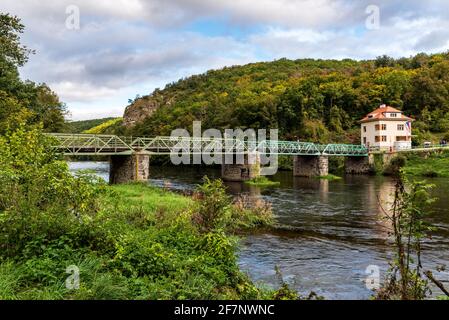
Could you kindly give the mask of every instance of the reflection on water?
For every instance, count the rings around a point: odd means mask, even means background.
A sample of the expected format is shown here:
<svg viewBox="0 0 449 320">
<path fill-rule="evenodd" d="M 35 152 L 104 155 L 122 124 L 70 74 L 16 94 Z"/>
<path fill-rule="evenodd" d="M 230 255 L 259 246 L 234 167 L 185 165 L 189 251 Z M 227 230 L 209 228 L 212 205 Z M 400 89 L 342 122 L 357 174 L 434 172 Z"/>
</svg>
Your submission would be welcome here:
<svg viewBox="0 0 449 320">
<path fill-rule="evenodd" d="M 69 168 L 71 172 L 74 172 L 82 170 L 86 170 L 93 171 L 100 177 L 106 181 L 109 181 L 109 163 L 107 162 L 69 162 Z"/>
<path fill-rule="evenodd" d="M 383 214 L 378 201 L 386 208 L 391 201 L 395 183 L 390 179 L 382 177 L 356 176 L 347 176 L 341 181 L 332 181 L 293 177 L 291 172 L 280 172 L 273 179 L 281 183 L 279 187 L 263 189 L 241 183 L 227 183 L 228 191 L 232 194 L 245 194 L 251 197 L 262 198 L 272 203 L 273 210 L 279 223 L 289 227 L 285 230 L 269 234 L 257 234 L 246 237 L 241 246 L 239 263 L 242 269 L 250 275 L 253 280 L 276 286 L 278 282 L 275 272 L 275 266 L 279 266 L 285 280 L 304 295 L 312 290 L 329 299 L 367 299 L 372 294 L 364 285 L 366 268 L 370 265 L 378 265 L 383 274 L 388 268 L 387 262 L 391 256 L 391 247 L 387 239 L 389 226 L 388 221 L 382 218 Z M 435 269 L 436 265 L 444 264 L 449 261 L 449 199 L 447 195 L 449 188 L 449 180 L 436 179 L 431 182 L 436 183 L 435 196 L 440 199 L 433 205 L 433 212 L 429 220 L 438 227 L 432 238 L 425 242 L 423 255 L 424 267 Z M 172 168 L 152 167 L 150 184 L 161 186 L 168 185 L 175 190 L 192 190 L 205 174 L 214 179 L 220 177 L 220 170 L 199 168 Z M 98 169 L 100 175 L 107 180 L 107 163 L 71 163 L 72 171 L 82 167 L 86 169 Z M 444 282 L 449 283 L 449 273 L 438 274 Z"/>
</svg>

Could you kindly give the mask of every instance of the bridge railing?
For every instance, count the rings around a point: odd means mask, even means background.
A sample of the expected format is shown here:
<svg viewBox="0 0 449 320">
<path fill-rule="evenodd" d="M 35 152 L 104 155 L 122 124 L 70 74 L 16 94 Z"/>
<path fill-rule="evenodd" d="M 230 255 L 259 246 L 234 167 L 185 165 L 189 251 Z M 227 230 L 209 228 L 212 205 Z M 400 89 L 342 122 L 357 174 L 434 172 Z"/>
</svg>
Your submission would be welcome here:
<svg viewBox="0 0 449 320">
<path fill-rule="evenodd" d="M 449 145 L 447 144 L 434 144 L 432 145 L 412 146 L 413 147 L 405 148 L 384 147 L 382 148 L 377 146 L 375 147 L 369 147 L 369 152 L 372 153 L 393 152 L 399 152 L 403 153 L 408 152 L 412 152 L 427 151 L 445 149 L 449 149 Z"/>
<path fill-rule="evenodd" d="M 63 153 L 74 154 L 87 153 L 91 154 L 114 153 L 130 153 L 134 151 L 131 146 L 118 136 L 112 135 L 100 135 L 78 134 L 48 134 L 56 139 L 56 143 L 53 147 L 60 149 Z"/>
<path fill-rule="evenodd" d="M 361 145 L 330 144 L 326 145 L 322 145 L 309 142 L 289 141 L 276 141 L 266 140 L 262 141 L 218 138 L 172 137 L 161 136 L 153 137 L 122 137 L 114 135 L 70 134 L 49 134 L 57 140 L 55 147 L 65 154 L 77 155 L 86 154 L 129 154 L 136 151 L 145 151 L 157 154 L 170 154 L 173 152 L 182 152 L 191 154 L 202 153 L 246 153 L 257 152 L 265 154 L 294 155 L 325 155 L 348 156 L 363 156 L 368 154 L 368 149 Z"/>
<path fill-rule="evenodd" d="M 327 155 L 353 156 L 365 156 L 368 154 L 368 150 L 364 145 L 360 145 L 338 144 L 329 144 L 327 145 L 323 145 L 324 149 L 322 150 L 322 154 Z"/>
</svg>

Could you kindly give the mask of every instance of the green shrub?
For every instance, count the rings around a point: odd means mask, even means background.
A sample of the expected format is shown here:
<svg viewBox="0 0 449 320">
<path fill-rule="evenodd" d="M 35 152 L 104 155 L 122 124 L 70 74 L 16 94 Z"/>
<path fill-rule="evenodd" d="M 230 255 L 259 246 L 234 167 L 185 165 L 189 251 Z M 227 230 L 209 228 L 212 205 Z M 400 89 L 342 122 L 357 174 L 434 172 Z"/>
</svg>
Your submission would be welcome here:
<svg viewBox="0 0 449 320">
<path fill-rule="evenodd" d="M 232 209 L 232 218 L 229 223 L 227 228 L 231 231 L 253 230 L 259 228 L 263 228 L 273 226 L 274 220 L 271 204 L 260 198 L 255 198 L 241 194 L 234 202 Z"/>
<path fill-rule="evenodd" d="M 198 203 L 198 212 L 193 217 L 194 221 L 199 227 L 201 231 L 208 232 L 214 229 L 221 228 L 225 226 L 230 213 L 231 205 L 232 202 L 230 196 L 227 195 L 222 180 L 219 179 L 215 180 L 210 180 L 207 176 L 203 178 L 203 184 L 197 186 L 196 191 L 199 196 L 200 201 Z"/>
<path fill-rule="evenodd" d="M 7 256 L 15 256 L 20 253 L 28 242 L 44 236 L 47 240 L 57 239 L 66 234 L 75 233 L 77 229 L 87 223 L 98 210 L 98 197 L 103 191 L 103 183 L 99 178 L 83 173 L 73 176 L 70 172 L 66 163 L 51 149 L 52 139 L 44 135 L 37 128 L 29 130 L 22 126 L 0 138 L 0 255 Z"/>
<path fill-rule="evenodd" d="M 173 255 L 169 247 L 165 247 L 162 243 L 156 240 L 150 232 L 139 232 L 134 234 L 130 233 L 125 235 L 116 243 L 116 254 L 114 258 L 115 265 L 127 276 L 164 276 L 176 269 L 176 264 L 173 259 Z"/>
</svg>

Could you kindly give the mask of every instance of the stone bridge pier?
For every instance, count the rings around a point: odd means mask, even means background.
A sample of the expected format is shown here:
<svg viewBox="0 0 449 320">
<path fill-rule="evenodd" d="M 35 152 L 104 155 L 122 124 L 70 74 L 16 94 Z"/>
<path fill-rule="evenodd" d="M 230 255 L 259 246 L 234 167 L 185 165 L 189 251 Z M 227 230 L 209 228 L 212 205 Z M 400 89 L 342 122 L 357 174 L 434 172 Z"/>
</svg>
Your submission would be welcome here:
<svg viewBox="0 0 449 320">
<path fill-rule="evenodd" d="M 231 155 L 223 156 L 223 159 L 221 167 L 221 176 L 224 181 L 231 181 L 238 182 L 250 180 L 260 176 L 260 154 L 245 154 L 243 155 L 232 155 L 232 163 L 230 163 Z M 244 162 L 238 161 L 238 156 L 243 156 Z"/>
<path fill-rule="evenodd" d="M 109 184 L 115 184 L 126 183 L 136 181 L 145 181 L 149 179 L 149 164 L 150 156 L 147 152 L 139 151 L 129 155 L 114 155 L 110 156 L 110 167 Z"/>
<path fill-rule="evenodd" d="M 311 177 L 324 176 L 328 175 L 329 166 L 328 163 L 328 156 L 308 155 L 298 155 L 294 156 L 293 163 L 293 175 L 300 177 Z"/>
<path fill-rule="evenodd" d="M 346 157 L 345 160 L 345 173 L 348 174 L 353 174 L 357 175 L 368 174 L 374 171 L 374 158 L 371 154 L 370 156 L 360 156 Z"/>
</svg>

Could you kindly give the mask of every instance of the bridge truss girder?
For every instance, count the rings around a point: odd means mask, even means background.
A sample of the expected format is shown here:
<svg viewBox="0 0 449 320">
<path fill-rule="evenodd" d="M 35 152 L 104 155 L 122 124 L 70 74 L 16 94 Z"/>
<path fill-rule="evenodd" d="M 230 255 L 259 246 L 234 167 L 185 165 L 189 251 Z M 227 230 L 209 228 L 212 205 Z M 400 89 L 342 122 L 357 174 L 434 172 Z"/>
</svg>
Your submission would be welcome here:
<svg viewBox="0 0 449 320">
<path fill-rule="evenodd" d="M 140 151 L 144 151 L 150 154 L 155 154 L 166 155 L 175 153 L 194 154 L 214 153 L 217 154 L 245 154 L 257 152 L 261 154 L 293 155 L 317 155 L 340 156 L 368 156 L 368 149 L 362 145 L 333 144 L 323 145 L 307 142 L 285 141 L 246 141 L 235 139 L 209 138 L 175 137 L 158 136 L 153 138 L 143 137 L 121 137 L 114 135 L 68 134 L 47 134 L 55 139 L 54 147 L 62 153 L 66 155 L 116 155 L 121 154 L 125 155 Z"/>
</svg>

